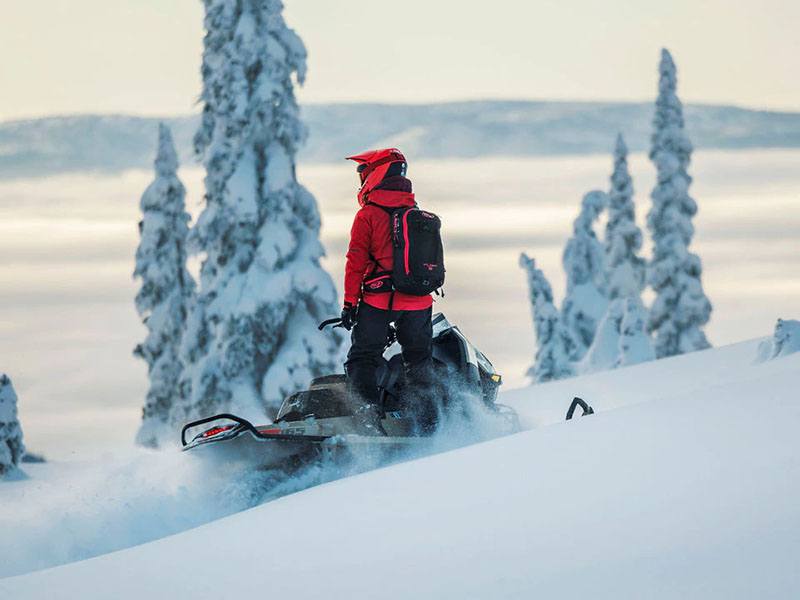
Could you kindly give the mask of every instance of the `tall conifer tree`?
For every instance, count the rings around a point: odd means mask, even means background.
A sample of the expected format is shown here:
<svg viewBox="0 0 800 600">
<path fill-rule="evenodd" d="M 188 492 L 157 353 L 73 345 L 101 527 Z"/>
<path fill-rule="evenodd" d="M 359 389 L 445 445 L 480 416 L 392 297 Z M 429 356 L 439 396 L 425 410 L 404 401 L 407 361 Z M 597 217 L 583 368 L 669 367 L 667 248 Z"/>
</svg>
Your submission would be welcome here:
<svg viewBox="0 0 800 600">
<path fill-rule="evenodd" d="M 17 397 L 10 379 L 7 375 L 0 373 L 0 477 L 15 469 L 21 460 L 25 452 L 23 441 L 22 431 L 17 416 Z"/>
<path fill-rule="evenodd" d="M 687 172 L 692 152 L 692 146 L 685 132 L 682 105 L 677 95 L 677 76 L 675 64 L 669 52 L 663 48 L 659 69 L 659 91 L 653 123 L 650 157 L 657 169 L 657 183 L 652 193 L 652 207 L 647 217 L 647 222 L 654 244 L 652 260 L 648 268 L 648 281 L 657 295 L 649 312 L 648 329 L 655 334 L 655 347 L 658 358 L 665 357 L 710 347 L 702 328 L 710 319 L 712 305 L 704 293 L 701 281 L 702 268 L 700 258 L 688 250 L 694 234 L 692 219 L 697 211 L 697 204 L 688 191 L 692 180 Z"/>
<path fill-rule="evenodd" d="M 606 290 L 603 247 L 593 228 L 596 221 L 607 204 L 608 194 L 598 190 L 593 190 L 584 195 L 580 212 L 573 225 L 573 235 L 567 242 L 563 255 L 563 264 L 567 277 L 567 290 L 562 306 L 561 316 L 565 327 L 569 329 L 576 343 L 573 360 L 581 359 L 592 344 L 597 327 L 605 312 L 608 305 Z"/>
<path fill-rule="evenodd" d="M 563 324 L 559 313 L 554 304 L 552 289 L 543 272 L 535 266 L 535 261 L 523 253 L 520 257 L 519 264 L 525 270 L 528 281 L 532 316 L 534 323 L 537 345 L 534 363 L 527 372 L 534 382 L 544 382 L 568 377 L 574 374 L 570 358 L 574 353 L 576 343 L 568 329 Z"/>
<path fill-rule="evenodd" d="M 316 326 L 323 319 L 337 313 L 337 293 L 330 277 L 319 264 L 324 251 L 319 239 L 320 219 L 315 199 L 296 179 L 295 156 L 305 136 L 294 94 L 295 79 L 301 85 L 306 73 L 306 50 L 300 38 L 284 23 L 281 0 L 205 0 L 205 34 L 203 60 L 202 122 L 195 138 L 195 149 L 205 164 L 205 207 L 192 234 L 194 248 L 205 255 L 201 270 L 201 290 L 189 324 L 184 350 L 192 364 L 190 377 L 182 383 L 193 416 L 231 410 L 255 416 L 275 410 L 285 396 L 307 385 L 312 377 L 335 370 L 340 337 L 331 333 L 320 333 Z"/>
<path fill-rule="evenodd" d="M 161 123 L 159 130 L 157 154 L 154 164 L 156 176 L 141 198 L 140 205 L 143 215 L 140 225 L 140 243 L 136 253 L 135 277 L 141 279 L 141 287 L 136 297 L 136 307 L 148 330 L 147 338 L 135 348 L 134 354 L 144 359 L 148 364 L 149 386 L 143 412 L 143 420 L 136 439 L 139 444 L 150 447 L 157 447 L 175 439 L 173 418 L 179 420 L 181 415 L 175 414 L 175 406 L 180 400 L 178 383 L 182 375 L 183 366 L 180 357 L 181 338 L 194 291 L 194 282 L 186 269 L 186 241 L 190 217 L 185 210 L 185 189 L 177 176 L 178 161 L 169 127 Z"/>
<path fill-rule="evenodd" d="M 633 187 L 627 161 L 628 150 L 621 133 L 617 137 L 614 152 L 614 168 L 610 180 L 611 184 L 608 207 L 608 218 L 605 234 L 605 265 L 608 296 L 610 300 L 632 297 L 640 299 L 640 295 L 645 283 L 645 260 L 638 255 L 642 245 L 642 233 L 635 220 L 635 207 L 633 199 Z"/>
</svg>

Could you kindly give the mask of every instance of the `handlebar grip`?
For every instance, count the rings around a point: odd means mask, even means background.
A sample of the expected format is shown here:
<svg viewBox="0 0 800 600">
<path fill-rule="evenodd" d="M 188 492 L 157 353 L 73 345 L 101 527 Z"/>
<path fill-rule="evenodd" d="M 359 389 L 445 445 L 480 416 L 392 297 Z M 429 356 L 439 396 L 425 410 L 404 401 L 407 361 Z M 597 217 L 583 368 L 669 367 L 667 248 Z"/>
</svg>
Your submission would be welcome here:
<svg viewBox="0 0 800 600">
<path fill-rule="evenodd" d="M 341 325 L 342 319 L 338 317 L 337 318 L 333 318 L 326 320 L 319 324 L 318 330 L 322 331 L 326 327 L 330 325 L 338 326 Z"/>
</svg>

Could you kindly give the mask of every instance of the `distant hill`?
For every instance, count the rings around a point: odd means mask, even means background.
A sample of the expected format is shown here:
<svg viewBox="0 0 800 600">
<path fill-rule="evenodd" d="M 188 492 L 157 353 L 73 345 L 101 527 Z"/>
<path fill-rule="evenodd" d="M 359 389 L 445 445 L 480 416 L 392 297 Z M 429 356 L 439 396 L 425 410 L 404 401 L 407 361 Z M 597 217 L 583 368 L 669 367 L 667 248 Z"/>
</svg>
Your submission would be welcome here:
<svg viewBox="0 0 800 600">
<path fill-rule="evenodd" d="M 647 148 L 653 107 L 651 103 L 513 101 L 476 101 L 412 105 L 353 104 L 304 105 L 302 114 L 309 129 L 309 140 L 300 157 L 303 161 L 330 162 L 366 148 L 397 145 L 417 158 L 553 155 L 610 152 L 617 131 L 622 131 L 633 151 Z M 117 171 L 151 165 L 159 119 L 115 115 L 101 116 L 91 115 L 44 118 L 0 123 L 0 178 L 72 171 Z M 697 148 L 800 147 L 800 113 L 759 111 L 727 106 L 687 105 L 686 117 L 689 134 Z M 184 165 L 192 161 L 191 139 L 197 125 L 197 117 L 164 118 L 171 125 Z"/>
</svg>

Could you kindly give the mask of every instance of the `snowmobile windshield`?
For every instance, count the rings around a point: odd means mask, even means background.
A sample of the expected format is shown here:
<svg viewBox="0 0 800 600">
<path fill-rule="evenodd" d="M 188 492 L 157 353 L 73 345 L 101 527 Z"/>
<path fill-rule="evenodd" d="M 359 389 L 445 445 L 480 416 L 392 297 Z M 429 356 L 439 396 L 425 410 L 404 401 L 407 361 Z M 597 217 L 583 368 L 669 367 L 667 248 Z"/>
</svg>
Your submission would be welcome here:
<svg viewBox="0 0 800 600">
<path fill-rule="evenodd" d="M 495 374 L 496 372 L 493 365 L 485 355 L 479 350 L 475 347 L 475 352 L 478 364 L 478 365 L 486 374 L 491 375 Z"/>
</svg>

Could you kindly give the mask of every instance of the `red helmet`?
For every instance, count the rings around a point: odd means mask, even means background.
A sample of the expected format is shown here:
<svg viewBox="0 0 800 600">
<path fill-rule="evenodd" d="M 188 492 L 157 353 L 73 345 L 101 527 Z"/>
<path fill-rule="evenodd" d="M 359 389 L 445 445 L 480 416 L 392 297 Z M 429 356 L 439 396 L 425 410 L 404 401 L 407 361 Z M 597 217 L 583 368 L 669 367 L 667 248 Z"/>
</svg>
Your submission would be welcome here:
<svg viewBox="0 0 800 600">
<path fill-rule="evenodd" d="M 357 168 L 361 181 L 361 186 L 358 193 L 358 199 L 361 206 L 366 204 L 369 193 L 383 180 L 393 163 L 401 163 L 406 164 L 406 160 L 402 153 L 396 148 L 390 148 L 386 149 L 371 150 L 358 155 L 347 157 L 347 160 L 353 160 L 359 163 Z"/>
</svg>

